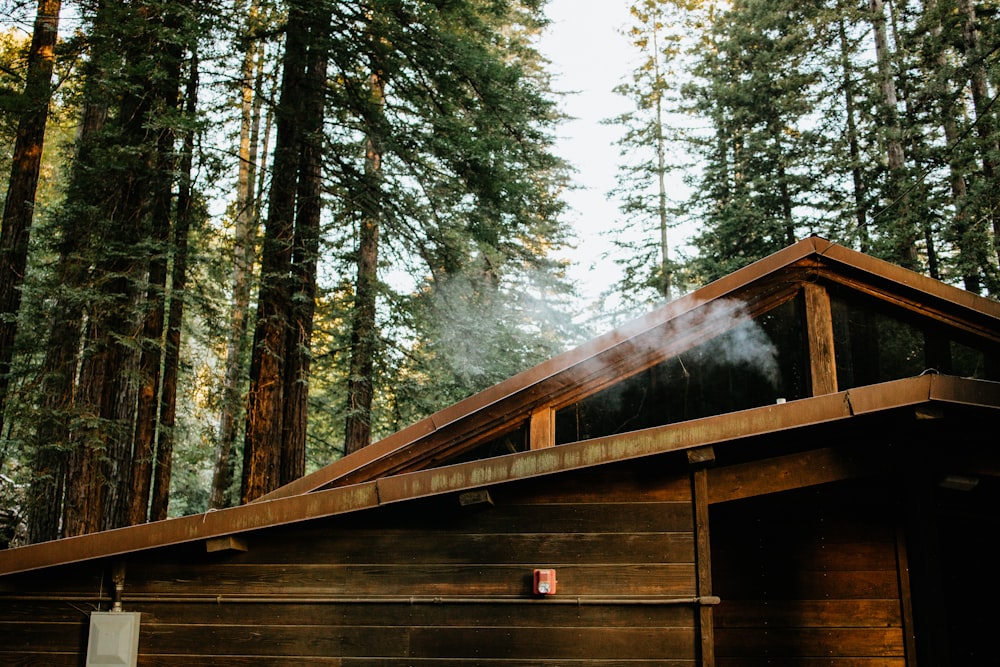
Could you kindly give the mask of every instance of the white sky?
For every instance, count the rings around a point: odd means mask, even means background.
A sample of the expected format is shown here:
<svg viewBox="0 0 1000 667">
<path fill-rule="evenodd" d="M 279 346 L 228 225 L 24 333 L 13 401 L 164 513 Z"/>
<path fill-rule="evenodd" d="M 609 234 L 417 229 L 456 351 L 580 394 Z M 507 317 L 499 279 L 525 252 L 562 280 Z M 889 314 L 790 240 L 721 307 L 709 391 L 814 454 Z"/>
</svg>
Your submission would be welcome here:
<svg viewBox="0 0 1000 667">
<path fill-rule="evenodd" d="M 612 117 L 627 109 L 627 101 L 611 91 L 631 69 L 635 57 L 621 31 L 629 22 L 629 0 L 550 0 L 546 10 L 551 22 L 539 45 L 540 51 L 551 61 L 556 91 L 569 93 L 562 98 L 562 111 L 573 119 L 560 128 L 556 152 L 578 169 L 574 180 L 579 189 L 568 193 L 565 198 L 571 208 L 568 218 L 579 238 L 573 257 L 576 263 L 572 276 L 579 282 L 582 295 L 588 300 L 617 277 L 615 266 L 600 260 L 600 254 L 608 249 L 609 241 L 598 234 L 600 230 L 607 229 L 618 220 L 617 204 L 606 199 L 606 195 L 615 185 L 618 150 L 614 143 L 621 132 L 618 128 L 601 124 L 602 120 Z"/>
</svg>

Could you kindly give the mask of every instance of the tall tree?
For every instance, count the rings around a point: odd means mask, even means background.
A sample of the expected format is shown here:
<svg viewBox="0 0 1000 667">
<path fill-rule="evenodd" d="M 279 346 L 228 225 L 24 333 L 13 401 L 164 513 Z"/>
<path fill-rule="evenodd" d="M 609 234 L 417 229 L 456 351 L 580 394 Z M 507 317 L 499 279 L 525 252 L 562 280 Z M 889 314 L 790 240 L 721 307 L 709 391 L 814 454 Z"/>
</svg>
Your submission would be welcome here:
<svg viewBox="0 0 1000 667">
<path fill-rule="evenodd" d="M 302 111 L 302 133 L 298 167 L 299 175 L 296 194 L 295 231 L 292 259 L 292 277 L 294 281 L 286 344 L 286 363 L 284 371 L 285 397 L 283 420 L 283 441 L 279 483 L 285 484 L 305 474 L 309 384 L 312 352 L 311 348 L 317 288 L 317 268 L 320 245 L 322 206 L 322 170 L 325 142 L 323 134 L 328 57 L 327 49 L 329 12 L 319 14 L 312 41 L 320 46 L 310 49 L 305 75 L 305 101 Z"/>
<path fill-rule="evenodd" d="M 232 503 L 229 493 L 231 481 L 231 456 L 237 436 L 237 426 L 242 394 L 245 340 L 250 317 L 251 277 L 255 256 L 255 244 L 260 215 L 260 200 L 256 183 L 265 93 L 265 45 L 257 34 L 262 25 L 261 9 L 257 0 L 252 0 L 247 8 L 244 32 L 239 87 L 240 99 L 239 160 L 234 221 L 234 237 L 235 249 L 232 273 L 232 291 L 223 386 L 209 507 L 219 509 Z M 266 127 L 263 140 L 266 146 Z"/>
<path fill-rule="evenodd" d="M 614 92 L 626 97 L 634 104 L 634 108 L 609 121 L 624 128 L 619 143 L 621 158 L 627 162 L 619 168 L 618 183 L 615 193 L 622 199 L 621 214 L 629 223 L 618 230 L 613 242 L 624 251 L 619 262 L 626 272 L 619 288 L 623 293 L 633 292 L 639 295 L 650 289 L 660 299 L 670 300 L 674 287 L 674 263 L 671 258 L 669 236 L 672 219 L 666 181 L 669 168 L 677 169 L 680 165 L 667 165 L 668 130 L 665 114 L 677 108 L 679 66 L 683 63 L 684 45 L 695 9 L 655 0 L 644 0 L 633 5 L 630 11 L 635 23 L 627 33 L 634 47 L 643 57 L 627 82 L 618 86 Z"/>
<path fill-rule="evenodd" d="M 917 241 L 919 234 L 912 204 L 909 197 L 911 178 L 906 166 L 902 128 L 898 107 L 899 103 L 891 49 L 889 42 L 885 6 L 882 0 L 869 0 L 876 55 L 878 88 L 880 92 L 879 109 L 880 124 L 884 129 L 883 139 L 885 156 L 887 185 L 882 209 L 876 215 L 884 215 L 890 222 L 882 224 L 890 229 L 884 237 L 886 248 L 879 254 L 911 268 L 917 268 Z"/>
<path fill-rule="evenodd" d="M 48 116 L 52 93 L 52 84 L 61 0 L 38 0 L 31 42 L 27 59 L 27 72 L 21 100 L 11 171 L 0 229 L 0 438 L 4 431 L 4 417 L 21 297 L 21 288 L 27 266 L 28 248 Z"/>
<path fill-rule="evenodd" d="M 379 207 L 384 204 L 381 183 L 385 125 L 384 111 L 385 99 L 385 73 L 376 61 L 370 80 L 370 100 L 366 120 L 364 196 L 359 204 L 362 208 L 357 247 L 357 271 L 351 333 L 351 356 L 348 380 L 348 409 L 345 431 L 345 453 L 349 454 L 368 445 L 371 440 L 371 416 L 373 397 L 373 378 L 378 334 L 376 318 L 378 283 L 379 240 L 382 216 Z"/>
<path fill-rule="evenodd" d="M 330 9 L 323 3 L 298 1 L 290 3 L 286 27 L 280 100 L 276 111 L 276 140 L 261 267 L 261 281 L 251 365 L 251 388 L 248 402 L 241 493 L 242 502 L 248 502 L 280 486 L 283 469 L 304 469 L 304 452 L 292 451 L 284 418 L 288 398 L 286 393 L 291 351 L 288 346 L 293 315 L 295 290 L 304 288 L 301 282 L 296 287 L 294 260 L 316 261 L 305 249 L 296 259 L 296 213 L 299 206 L 310 209 L 299 220 L 303 225 L 313 225 L 312 213 L 318 214 L 318 205 L 311 197 L 318 197 L 313 150 L 318 137 L 316 120 L 308 114 L 316 112 L 317 102 L 306 98 L 303 91 L 322 96 L 324 86 L 311 85 L 318 79 L 325 81 L 325 60 L 321 52 L 328 47 L 322 38 L 330 21 Z M 299 228 L 300 247 L 306 249 L 312 242 L 300 237 L 313 231 Z M 302 463 L 282 459 L 302 456 Z M 317 107 L 322 111 L 321 99 Z"/>
<path fill-rule="evenodd" d="M 130 442 L 131 484 L 129 497 L 123 501 L 128 503 L 128 524 L 144 523 L 149 517 L 149 500 L 152 486 L 157 434 L 164 432 L 159 429 L 161 371 L 164 359 L 163 335 L 167 308 L 169 261 L 173 223 L 186 213 L 179 204 L 176 220 L 173 215 L 174 199 L 172 175 L 178 167 L 176 153 L 177 130 L 169 123 L 162 123 L 152 139 L 156 173 L 149 203 L 149 235 L 151 251 L 147 267 L 145 303 L 141 311 L 142 325 L 138 371 L 138 393 L 134 431 Z M 178 109 L 180 104 L 182 67 L 185 51 L 183 41 L 169 40 L 161 46 L 162 55 L 149 91 L 163 108 L 159 113 Z M 163 14 L 152 20 L 160 20 L 165 31 L 177 34 L 184 19 L 180 12 L 187 8 L 181 3 L 163 5 Z M 197 81 L 196 62 L 192 62 L 191 80 Z M 174 274 L 185 269 L 174 262 Z M 182 301 L 177 294 L 173 306 Z"/>
<path fill-rule="evenodd" d="M 673 80 L 680 81 L 681 95 L 673 106 L 696 117 L 690 131 L 670 137 L 671 150 L 693 156 L 687 179 L 694 190 L 675 210 L 701 223 L 701 232 L 693 240 L 699 256 L 685 267 L 695 281 L 710 280 L 779 248 L 806 231 L 818 232 L 939 278 L 960 275 L 973 290 L 982 281 L 995 284 L 996 261 L 984 262 L 982 250 L 993 253 L 995 233 L 992 201 L 996 136 L 990 89 L 991 48 L 982 46 L 978 5 L 960 2 L 883 4 L 877 0 L 859 6 L 839 2 L 805 6 L 784 0 L 744 0 L 702 8 L 700 29 L 669 54 L 676 63 L 692 60 Z M 664 0 L 640 4 L 658 11 L 676 11 L 687 20 L 698 15 L 698 4 Z M 655 145 L 650 133 L 644 145 Z"/>
<path fill-rule="evenodd" d="M 1000 202 L 998 160 L 1000 153 L 1000 142 L 993 104 L 995 100 L 990 94 L 986 62 L 987 51 L 983 46 L 980 36 L 980 20 L 975 4 L 969 0 L 956 0 L 956 8 L 962 19 L 962 43 L 965 54 L 965 69 L 968 74 L 977 135 L 979 139 L 978 152 L 982 176 L 980 187 L 976 188 L 977 199 L 982 202 L 981 214 L 992 228 L 994 251 L 1000 261 Z"/>
<path fill-rule="evenodd" d="M 701 145 L 706 165 L 694 198 L 704 224 L 693 241 L 700 252 L 695 272 L 703 281 L 719 277 L 741 265 L 760 258 L 794 241 L 800 230 L 809 226 L 817 211 L 809 207 L 805 193 L 812 182 L 819 180 L 818 157 L 822 143 L 810 119 L 819 72 L 810 55 L 816 36 L 817 8 L 780 0 L 742 0 L 716 19 L 712 29 L 716 52 L 706 52 L 696 70 L 703 83 L 691 85 L 702 113 L 713 119 L 713 136 Z"/>
<path fill-rule="evenodd" d="M 35 467 L 39 482 L 35 502 L 65 507 L 61 530 L 68 535 L 125 525 L 144 512 L 156 411 L 156 373 L 160 368 L 159 345 L 162 331 L 166 241 L 171 223 L 172 187 L 176 163 L 174 141 L 181 56 L 193 37 L 186 0 L 160 3 L 97 3 L 86 16 L 89 24 L 84 89 L 84 114 L 62 210 L 55 219 L 62 236 L 60 251 L 62 293 L 55 303 L 45 371 L 45 411 L 37 431 Z M 135 470 L 142 471 L 140 497 L 133 508 Z M 38 522 L 48 536 L 54 523 L 48 515 Z M 64 498 L 47 496 L 65 486 Z M 144 412 L 139 410 L 140 396 L 146 399 Z M 58 456 L 59 467 L 51 463 L 51 456 Z M 66 479 L 51 478 L 55 470 Z"/>
<path fill-rule="evenodd" d="M 189 127 L 185 130 L 179 164 L 179 179 L 176 200 L 176 222 L 172 228 L 169 298 L 163 349 L 163 378 L 159 398 L 159 427 L 157 432 L 148 519 L 155 521 L 166 519 L 168 515 L 176 425 L 178 378 L 180 373 L 181 332 L 185 306 L 189 258 L 189 238 L 196 220 L 204 215 L 198 210 L 193 167 L 197 127 Z M 198 51 L 196 47 L 190 58 L 185 95 L 186 117 L 190 120 L 196 118 L 200 80 Z"/>
<path fill-rule="evenodd" d="M 848 157 L 847 168 L 851 176 L 851 191 L 853 203 L 854 233 L 849 233 L 848 238 L 856 238 L 859 249 L 863 252 L 868 252 L 870 244 L 868 187 L 862 167 L 861 138 L 858 123 L 857 93 L 852 56 L 854 49 L 846 26 L 847 18 L 839 14 L 836 18 L 836 39 L 839 58 L 838 62 L 843 99 L 844 135 L 846 140 Z"/>
<path fill-rule="evenodd" d="M 545 78 L 535 67 L 539 56 L 529 45 L 532 32 L 540 28 L 539 3 L 466 1 L 453 3 L 372 2 L 358 32 L 372 55 L 360 71 L 349 59 L 336 62 L 348 85 L 339 91 L 355 101 L 344 106 L 354 111 L 350 127 L 365 147 L 364 166 L 350 171 L 334 169 L 345 190 L 362 194 L 344 201 L 344 217 L 355 222 L 358 239 L 353 248 L 358 280 L 353 289 L 350 377 L 354 389 L 348 393 L 347 452 L 369 444 L 373 421 L 367 384 L 377 372 L 380 335 L 375 320 L 378 298 L 387 294 L 377 271 L 385 256 L 420 258 L 436 286 L 478 264 L 484 270 L 479 274 L 493 281 L 517 260 L 529 264 L 532 252 L 520 244 L 530 229 L 549 224 L 559 211 L 550 195 L 562 177 L 559 163 L 549 154 L 547 129 L 555 120 Z M 550 227 L 552 243 L 560 243 L 558 227 Z"/>
</svg>

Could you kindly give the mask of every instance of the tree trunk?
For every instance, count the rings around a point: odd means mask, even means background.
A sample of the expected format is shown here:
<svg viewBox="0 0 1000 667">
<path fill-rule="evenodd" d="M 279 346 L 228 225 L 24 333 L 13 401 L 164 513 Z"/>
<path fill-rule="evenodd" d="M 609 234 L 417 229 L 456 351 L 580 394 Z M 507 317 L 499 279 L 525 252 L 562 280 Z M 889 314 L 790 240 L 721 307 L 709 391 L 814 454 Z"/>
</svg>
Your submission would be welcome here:
<svg viewBox="0 0 1000 667">
<path fill-rule="evenodd" d="M 885 146 L 888 181 L 886 194 L 887 204 L 877 215 L 890 217 L 887 248 L 892 260 L 912 268 L 916 265 L 916 245 L 917 231 L 911 220 L 911 213 L 908 209 L 906 195 L 905 160 L 902 141 L 902 132 L 897 109 L 898 101 L 890 54 L 884 5 L 883 0 L 869 0 L 869 6 L 874 33 L 879 87 L 881 94 L 881 123 L 885 129 Z"/>
<path fill-rule="evenodd" d="M 854 95 L 854 82 L 851 73 L 850 50 L 844 21 L 842 17 L 838 21 L 838 29 L 840 48 L 840 61 L 843 77 L 844 100 L 847 132 L 855 207 L 855 216 L 859 246 L 860 250 L 865 253 L 869 252 L 870 241 L 868 226 L 868 205 L 866 189 L 861 169 L 861 158 L 857 124 L 857 113 Z"/>
<path fill-rule="evenodd" d="M 182 37 L 172 3 L 139 2 L 131 6 L 121 18 L 119 37 L 124 47 L 124 80 L 127 86 L 121 101 L 114 147 L 121 159 L 119 184 L 106 211 L 107 220 L 105 247 L 111 252 L 98 266 L 98 277 L 106 276 L 103 303 L 94 310 L 93 317 L 108 338 L 95 340 L 99 349 L 106 350 L 101 409 L 104 422 L 106 500 L 102 528 L 109 529 L 128 525 L 132 517 L 134 489 L 132 477 L 137 453 L 134 440 L 141 381 L 145 381 L 140 364 L 142 357 L 132 343 L 148 308 L 160 311 L 151 325 L 162 329 L 162 305 L 146 303 L 145 283 L 152 267 L 158 280 L 165 281 L 165 265 L 156 269 L 154 260 L 144 249 L 158 235 L 165 238 L 169 220 L 169 201 L 173 178 L 173 137 L 168 116 L 177 106 Z M 151 344 L 149 374 L 154 376 L 159 365 L 159 331 Z M 155 386 L 151 386 L 148 418 L 155 423 Z M 154 433 L 155 424 L 144 425 L 150 438 Z M 163 287 L 153 285 L 159 302 Z M 84 374 L 81 385 L 93 381 Z"/>
<path fill-rule="evenodd" d="M 75 388 L 85 316 L 82 301 L 68 291 L 83 284 L 88 274 L 87 257 L 90 253 L 92 227 L 85 216 L 72 216 L 61 221 L 60 254 L 57 271 L 59 282 L 68 289 L 60 292 L 53 308 L 42 371 L 41 414 L 33 448 L 34 453 L 29 526 L 30 540 L 34 542 L 87 533 L 83 506 L 91 482 L 82 468 L 87 459 L 83 455 L 82 446 L 72 438 L 69 426 L 78 412 L 75 397 Z M 102 103 L 91 100 L 85 106 L 78 144 L 81 148 L 76 160 L 84 162 L 92 136 L 99 131 L 105 120 L 106 108 Z M 79 178 L 75 169 L 73 179 Z"/>
<path fill-rule="evenodd" d="M 184 312 L 187 277 L 189 236 L 194 220 L 193 163 L 195 132 L 189 129 L 185 134 L 181 158 L 176 219 L 173 237 L 173 253 L 168 318 L 164 346 L 163 379 L 160 403 L 160 428 L 157 435 L 150 515 L 150 520 L 158 521 L 168 518 L 170 484 L 172 473 L 173 448 L 176 419 L 176 399 L 180 362 L 181 332 Z M 199 58 L 196 50 L 191 56 L 185 96 L 186 117 L 193 118 L 197 108 L 199 85 Z"/>
<path fill-rule="evenodd" d="M 374 362 L 378 334 L 376 318 L 378 248 L 380 231 L 380 219 L 379 215 L 382 148 L 379 132 L 380 120 L 384 103 L 385 84 L 379 73 L 371 74 L 371 103 L 376 119 L 371 123 L 366 149 L 366 198 L 369 208 L 362 216 L 357 257 L 357 279 L 353 312 L 350 370 L 348 384 L 348 414 L 346 422 L 345 453 L 349 454 L 370 444 Z"/>
<path fill-rule="evenodd" d="M 28 247 L 51 95 L 51 82 L 54 64 L 54 48 L 56 43 L 61 0 L 38 0 L 32 40 L 28 55 L 28 70 L 22 98 L 25 104 L 19 120 L 15 141 L 11 172 L 0 232 L 0 435 L 3 431 L 5 406 L 10 384 L 10 374 L 14 342 L 17 330 L 17 317 L 21 301 L 21 289 L 27 264 Z"/>
<path fill-rule="evenodd" d="M 286 484 L 302 476 L 305 472 L 309 377 L 311 361 L 311 341 L 315 308 L 317 262 L 319 249 L 322 202 L 323 129 L 327 68 L 327 52 L 324 43 L 330 18 L 328 13 L 313 20 L 309 62 L 303 94 L 305 101 L 303 112 L 294 251 L 292 269 L 297 291 L 291 302 L 292 307 L 286 347 L 285 398 L 280 483 Z"/>
<path fill-rule="evenodd" d="M 168 256 L 171 233 L 172 178 L 175 165 L 175 147 L 176 133 L 168 123 L 158 131 L 155 153 L 155 179 L 151 187 L 151 237 L 153 248 L 149 266 L 139 372 L 139 389 L 134 444 L 132 475 L 133 485 L 129 521 L 132 525 L 147 522 L 155 454 L 160 396 L 161 369 L 164 355 L 163 341 L 168 271 Z M 182 50 L 177 40 L 164 45 L 159 77 L 151 92 L 166 110 L 177 109 L 179 102 Z M 172 33 L 178 32 L 177 17 L 167 13 L 162 19 L 165 28 Z"/>
<path fill-rule="evenodd" d="M 90 258 L 93 254 L 98 223 L 89 207 L 76 205 L 85 201 L 90 190 L 87 169 L 97 160 L 92 155 L 108 118 L 108 102 L 104 95 L 103 74 L 98 65 L 103 51 L 109 48 L 102 38 L 91 44 L 91 55 L 84 74 L 84 107 L 67 197 L 74 205 L 59 221 L 61 236 L 59 279 L 64 288 L 54 308 L 44 367 L 43 427 L 38 434 L 40 446 L 45 447 L 46 441 L 63 443 L 62 456 L 66 458 L 61 537 L 80 535 L 97 529 L 96 514 L 89 507 L 93 489 L 99 489 L 95 456 L 90 442 L 81 436 L 79 427 L 71 429 L 70 424 L 82 425 L 96 420 L 98 412 L 77 390 L 77 383 L 88 361 L 80 356 L 88 315 L 83 297 L 78 293 L 90 279 Z M 100 33 L 106 20 L 106 4 L 99 3 L 93 23 L 92 33 Z"/>
<path fill-rule="evenodd" d="M 300 124 L 307 55 L 307 11 L 296 3 L 289 10 L 280 100 L 277 110 L 277 135 L 272 170 L 272 178 L 261 265 L 261 281 L 250 373 L 250 381 L 245 434 L 241 502 L 246 503 L 277 488 L 280 478 L 283 423 L 287 331 L 289 326 L 290 298 L 292 293 L 290 277 L 294 239 L 295 202 L 300 145 Z"/>
<path fill-rule="evenodd" d="M 258 207 L 255 185 L 257 162 L 257 145 L 260 123 L 259 108 L 263 94 L 262 79 L 263 63 L 254 74 L 259 45 L 255 40 L 251 40 L 243 57 L 241 84 L 241 118 L 237 196 L 237 209 L 234 234 L 235 258 L 232 276 L 232 292 L 222 401 L 209 502 L 209 508 L 218 509 L 229 505 L 227 497 L 230 482 L 230 458 L 236 435 L 236 425 L 241 403 L 240 382 L 250 300 L 250 279 L 254 258 L 254 242 L 258 221 Z M 253 2 L 250 9 L 250 21 L 254 21 L 257 14 L 257 3 Z"/>
<path fill-rule="evenodd" d="M 29 543 L 58 539 L 72 522 L 67 520 L 73 512 L 63 499 L 68 495 L 67 476 L 70 456 L 69 429 L 74 402 L 73 393 L 83 319 L 82 309 L 78 301 L 60 292 L 52 311 L 45 356 L 41 369 L 39 411 L 36 430 L 30 446 L 32 474 L 28 503 L 28 519 Z M 56 271 L 62 283 L 68 285 L 81 284 L 87 268 L 83 259 L 89 239 L 89 231 L 85 226 L 64 225 L 59 258 Z M 74 527 L 67 535 L 80 533 Z"/>
<path fill-rule="evenodd" d="M 937 101 L 939 119 L 944 135 L 947 151 L 951 200 L 954 216 L 945 229 L 945 236 L 952 240 L 958 252 L 956 263 L 966 289 L 978 293 L 981 288 L 980 275 L 985 255 L 985 239 L 975 240 L 970 223 L 967 178 L 968 170 L 963 163 L 962 153 L 959 148 L 960 132 L 956 119 L 958 112 L 955 105 L 955 96 L 950 79 L 944 78 L 943 73 L 949 70 L 948 54 L 943 39 L 944 30 L 939 14 L 941 10 L 936 0 L 928 0 L 924 6 L 924 14 L 931 26 L 927 37 L 928 51 L 930 56 L 927 68 L 928 79 L 936 82 L 929 95 Z"/>
<path fill-rule="evenodd" d="M 1000 191 L 1000 183 L 998 179 L 997 156 L 1000 152 L 1000 143 L 996 134 L 996 124 L 993 112 L 986 70 L 984 63 L 986 54 L 982 54 L 975 4 L 970 0 L 958 0 L 958 12 L 963 16 L 963 43 L 966 53 L 966 62 L 970 72 L 970 82 L 974 108 L 976 113 L 976 126 L 979 139 L 979 150 L 985 187 L 981 188 L 981 196 L 986 200 L 984 204 L 985 215 L 992 222 L 993 242 L 998 261 L 996 266 L 1000 268 Z"/>
<path fill-rule="evenodd" d="M 659 51 L 657 25 L 654 20 L 652 34 L 653 43 L 652 60 L 654 67 L 654 78 L 657 88 L 655 92 L 656 126 L 657 182 L 658 192 L 657 207 L 660 238 L 660 268 L 661 276 L 660 295 L 668 302 L 672 297 L 672 271 L 668 238 L 667 200 L 666 183 L 665 144 L 663 115 L 662 90 L 664 86 L 660 71 Z"/>
</svg>

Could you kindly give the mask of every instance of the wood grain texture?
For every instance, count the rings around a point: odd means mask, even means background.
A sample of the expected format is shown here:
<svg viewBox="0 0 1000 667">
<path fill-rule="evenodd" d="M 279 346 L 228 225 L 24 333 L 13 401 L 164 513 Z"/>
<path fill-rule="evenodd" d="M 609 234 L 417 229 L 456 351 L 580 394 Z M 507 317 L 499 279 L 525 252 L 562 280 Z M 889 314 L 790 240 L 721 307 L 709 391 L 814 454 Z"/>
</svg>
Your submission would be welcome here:
<svg viewBox="0 0 1000 667">
<path fill-rule="evenodd" d="M 713 584 L 722 601 L 715 609 L 718 665 L 728 667 L 752 667 L 773 659 L 785 659 L 788 665 L 831 665 L 835 667 L 905 665 L 906 647 L 904 640 L 900 579 L 896 554 L 894 510 L 890 502 L 879 501 L 879 494 L 845 485 L 795 491 L 717 507 L 713 514 Z"/>
<path fill-rule="evenodd" d="M 807 339 L 811 370 L 812 395 L 815 396 L 838 392 L 836 363 L 834 349 L 834 336 L 833 321 L 829 295 L 822 285 L 806 282 L 803 286 L 805 300 Z"/>
<path fill-rule="evenodd" d="M 651 665 L 661 667 L 694 667 L 699 609 L 694 603 L 662 604 L 668 598 L 692 599 L 698 594 L 693 511 L 687 473 L 668 475 L 639 462 L 593 471 L 581 471 L 488 488 L 494 503 L 463 507 L 454 494 L 244 534 L 247 551 L 205 552 L 204 542 L 140 553 L 129 560 L 124 595 L 125 610 L 141 612 L 140 666 L 350 665 L 357 667 L 420 665 Z M 50 582 L 21 578 L 40 596 L 0 605 L 0 633 L 19 636 L 19 642 L 0 655 L 0 664 L 33 659 L 32 654 L 82 652 L 86 643 L 87 614 L 107 589 L 110 562 L 91 564 L 83 586 L 80 567 L 57 572 Z M 534 567 L 557 568 L 560 592 L 552 601 L 533 597 L 531 582 Z M 32 622 L 19 624 L 14 614 L 31 614 Z"/>
</svg>

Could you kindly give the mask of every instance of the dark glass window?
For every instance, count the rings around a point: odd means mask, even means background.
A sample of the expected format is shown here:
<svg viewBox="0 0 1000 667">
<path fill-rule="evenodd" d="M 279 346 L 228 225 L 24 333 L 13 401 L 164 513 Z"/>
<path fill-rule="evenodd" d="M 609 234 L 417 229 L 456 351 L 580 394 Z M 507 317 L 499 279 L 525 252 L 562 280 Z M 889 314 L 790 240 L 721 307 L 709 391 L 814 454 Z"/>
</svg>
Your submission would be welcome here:
<svg viewBox="0 0 1000 667">
<path fill-rule="evenodd" d="M 560 444 L 672 423 L 774 403 L 779 398 L 791 400 L 806 396 L 808 364 L 804 334 L 804 311 L 800 299 L 793 299 L 752 320 L 748 320 L 711 340 L 614 385 L 558 412 L 556 416 L 556 442 Z"/>
<path fill-rule="evenodd" d="M 973 338 L 944 324 L 877 301 L 853 294 L 831 293 L 831 301 L 834 329 L 838 385 L 840 390 L 915 376 L 927 371 L 980 379 L 1000 380 L 1000 352 L 995 344 Z"/>
<path fill-rule="evenodd" d="M 442 461 L 439 465 L 453 464 L 501 456 L 521 451 L 528 449 L 528 442 L 527 425 L 523 424 L 514 431 L 508 432 L 481 444 L 471 450 L 453 458 Z"/>
</svg>

